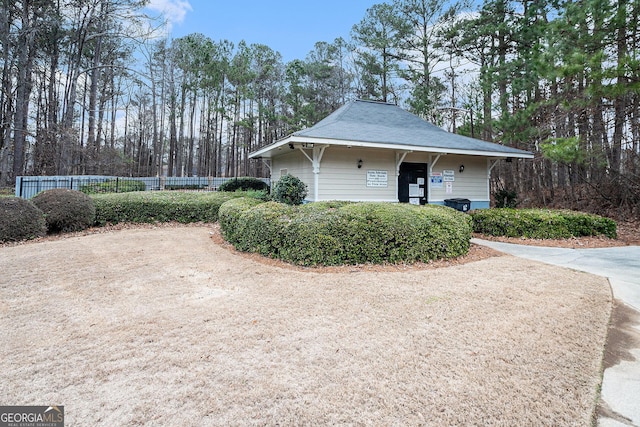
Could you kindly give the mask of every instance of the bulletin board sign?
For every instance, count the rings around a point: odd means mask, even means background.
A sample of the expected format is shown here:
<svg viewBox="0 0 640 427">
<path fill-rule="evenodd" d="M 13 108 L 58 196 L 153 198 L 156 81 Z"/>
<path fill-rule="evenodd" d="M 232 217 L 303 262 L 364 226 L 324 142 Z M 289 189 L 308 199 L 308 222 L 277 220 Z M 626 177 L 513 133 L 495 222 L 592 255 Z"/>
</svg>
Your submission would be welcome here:
<svg viewBox="0 0 640 427">
<path fill-rule="evenodd" d="M 384 170 L 368 170 L 367 175 L 366 186 L 369 187 L 386 188 L 388 185 L 388 171 Z"/>
</svg>

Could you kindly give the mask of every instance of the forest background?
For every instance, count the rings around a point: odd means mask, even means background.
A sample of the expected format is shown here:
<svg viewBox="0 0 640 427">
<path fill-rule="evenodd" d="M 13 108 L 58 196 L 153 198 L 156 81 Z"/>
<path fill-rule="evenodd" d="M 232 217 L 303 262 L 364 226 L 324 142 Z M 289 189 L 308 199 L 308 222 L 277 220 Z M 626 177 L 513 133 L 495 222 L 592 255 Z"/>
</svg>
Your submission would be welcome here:
<svg viewBox="0 0 640 427">
<path fill-rule="evenodd" d="M 145 0 L 0 0 L 0 65 L 2 72 L 0 99 L 0 187 L 11 187 L 20 175 L 217 176 L 268 176 L 268 169 L 262 161 L 248 159 L 249 153 L 322 119 L 350 99 L 369 99 L 394 103 L 450 131 L 534 152 L 535 160 L 502 162 L 492 171 L 492 192 L 518 197 L 521 206 L 556 206 L 586 210 L 622 218 L 640 217 L 640 2 L 636 0 L 488 0 L 476 4 L 438 0 L 396 0 L 371 6 L 345 37 L 315 43 L 305 58 L 284 62 L 281 54 L 264 44 L 249 44 L 241 40 L 214 40 L 198 32 L 170 40 L 160 24 L 145 15 Z"/>
</svg>

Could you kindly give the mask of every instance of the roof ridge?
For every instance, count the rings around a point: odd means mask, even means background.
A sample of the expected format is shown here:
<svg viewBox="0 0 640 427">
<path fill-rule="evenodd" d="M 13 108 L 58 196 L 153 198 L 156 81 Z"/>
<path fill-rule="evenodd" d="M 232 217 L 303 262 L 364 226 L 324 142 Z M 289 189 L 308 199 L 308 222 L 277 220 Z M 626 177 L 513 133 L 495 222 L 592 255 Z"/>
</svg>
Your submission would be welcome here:
<svg viewBox="0 0 640 427">
<path fill-rule="evenodd" d="M 370 103 L 387 105 L 391 106 L 395 106 L 397 107 L 399 105 L 390 102 L 384 101 L 370 100 L 357 98 L 353 101 L 356 102 L 363 102 Z"/>
</svg>

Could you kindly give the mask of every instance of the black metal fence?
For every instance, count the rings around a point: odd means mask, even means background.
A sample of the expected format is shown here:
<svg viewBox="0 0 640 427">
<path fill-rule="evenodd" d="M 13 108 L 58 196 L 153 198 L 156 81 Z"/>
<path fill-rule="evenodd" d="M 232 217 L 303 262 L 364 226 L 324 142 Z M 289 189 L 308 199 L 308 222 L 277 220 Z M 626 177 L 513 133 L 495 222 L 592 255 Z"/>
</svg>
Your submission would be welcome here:
<svg viewBox="0 0 640 427">
<path fill-rule="evenodd" d="M 59 188 L 79 190 L 89 194 L 138 191 L 183 190 L 216 191 L 221 184 L 235 178 L 209 177 L 128 177 L 75 175 L 77 176 L 19 176 L 16 180 L 16 196 L 28 199 L 45 190 Z M 265 182 L 270 186 L 270 178 L 260 178 Z"/>
</svg>

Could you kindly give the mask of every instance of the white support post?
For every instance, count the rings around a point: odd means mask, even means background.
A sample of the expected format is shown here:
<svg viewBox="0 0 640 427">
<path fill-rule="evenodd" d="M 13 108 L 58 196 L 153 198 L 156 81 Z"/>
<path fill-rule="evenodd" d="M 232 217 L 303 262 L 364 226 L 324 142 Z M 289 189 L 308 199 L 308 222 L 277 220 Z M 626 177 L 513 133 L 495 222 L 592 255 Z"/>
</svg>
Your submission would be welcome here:
<svg viewBox="0 0 640 427">
<path fill-rule="evenodd" d="M 435 161 L 433 158 L 433 155 L 430 156 L 428 169 L 429 171 L 427 179 L 427 204 L 431 204 L 432 193 L 431 184 L 431 177 L 433 173 L 433 168 L 437 163 L 443 154 L 439 154 L 435 157 Z"/>
<path fill-rule="evenodd" d="M 490 188 L 491 172 L 493 169 L 498 163 L 500 159 L 492 160 L 488 158 L 487 161 L 487 200 L 490 200 L 491 195 L 490 192 Z"/>
<path fill-rule="evenodd" d="M 319 183 L 320 167 L 322 158 L 324 153 L 327 147 L 326 145 L 321 147 L 315 147 L 314 145 L 313 152 L 313 162 L 314 184 L 314 201 L 318 201 L 319 197 Z"/>
<path fill-rule="evenodd" d="M 328 145 L 319 146 L 315 145 L 312 150 L 312 157 L 300 146 L 299 149 L 307 159 L 311 162 L 313 170 L 314 176 L 314 201 L 318 201 L 319 195 L 319 178 L 321 162 L 324 152 Z"/>
<path fill-rule="evenodd" d="M 406 157 L 412 151 L 404 151 L 402 152 L 396 152 L 395 155 L 395 159 L 396 163 L 395 168 L 396 193 L 396 197 L 399 190 L 399 174 L 400 174 L 399 170 L 402 163 Z"/>
<path fill-rule="evenodd" d="M 412 151 L 406 151 L 402 152 L 397 152 L 395 153 L 396 157 L 396 176 L 399 176 L 399 170 L 402 163 L 406 157 Z"/>
</svg>

